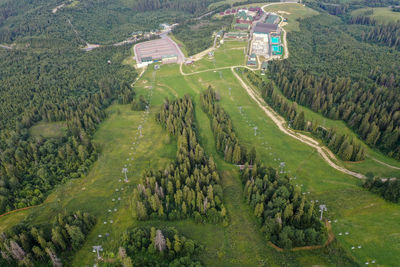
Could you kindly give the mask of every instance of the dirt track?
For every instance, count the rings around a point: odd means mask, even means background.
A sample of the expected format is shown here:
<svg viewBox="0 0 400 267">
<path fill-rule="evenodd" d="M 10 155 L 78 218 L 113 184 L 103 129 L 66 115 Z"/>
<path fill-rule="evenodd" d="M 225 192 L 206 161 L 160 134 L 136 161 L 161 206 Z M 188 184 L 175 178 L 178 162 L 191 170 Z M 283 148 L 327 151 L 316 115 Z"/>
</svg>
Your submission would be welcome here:
<svg viewBox="0 0 400 267">
<path fill-rule="evenodd" d="M 279 130 L 288 135 L 302 142 L 303 143 L 316 149 L 320 155 L 329 165 L 337 170 L 360 179 L 365 179 L 366 177 L 362 174 L 351 171 L 336 164 L 332 161 L 325 149 L 319 145 L 317 141 L 307 136 L 297 133 L 290 129 L 285 126 L 286 123 L 285 120 L 267 105 L 260 95 L 249 87 L 234 70 L 235 67 L 231 67 L 232 72 L 239 81 L 241 85 L 246 91 L 248 94 L 257 104 L 274 123 L 278 126 Z"/>
</svg>

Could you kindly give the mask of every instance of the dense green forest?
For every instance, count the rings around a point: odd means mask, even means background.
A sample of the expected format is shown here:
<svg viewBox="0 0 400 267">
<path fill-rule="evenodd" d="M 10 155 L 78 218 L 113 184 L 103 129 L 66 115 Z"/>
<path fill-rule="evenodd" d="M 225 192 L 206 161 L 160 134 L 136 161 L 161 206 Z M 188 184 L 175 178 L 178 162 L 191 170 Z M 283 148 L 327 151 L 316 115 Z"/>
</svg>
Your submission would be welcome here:
<svg viewBox="0 0 400 267">
<path fill-rule="evenodd" d="M 277 170 L 273 168 L 268 168 L 263 164 L 256 160 L 256 153 L 254 148 L 251 149 L 249 154 L 243 152 L 245 147 L 239 145 L 238 140 L 234 132 L 232 121 L 222 107 L 217 102 L 218 96 L 210 87 L 201 94 L 201 104 L 203 109 L 209 116 L 211 120 L 212 128 L 216 142 L 217 150 L 223 154 L 226 161 L 236 163 L 241 163 L 245 162 L 245 166 L 241 174 L 242 181 L 244 185 L 244 190 L 247 202 L 254 210 L 254 214 L 257 218 L 266 239 L 283 248 L 289 248 L 310 245 L 321 244 L 326 238 L 326 230 L 323 224 L 319 219 L 314 208 L 314 202 L 308 202 L 298 186 L 294 186 L 291 182 L 289 177 L 279 175 Z"/>
<path fill-rule="evenodd" d="M 195 19 L 186 21 L 174 28 L 173 33 L 180 41 L 182 41 L 190 56 L 200 52 L 212 46 L 213 44 L 213 33 L 224 29 L 226 30 L 230 28 L 232 21 L 232 16 L 226 16 L 221 18 L 205 17 L 200 20 Z"/>
<path fill-rule="evenodd" d="M 0 115 L 1 119 L 0 124 L 0 212 L 41 203 L 54 186 L 71 178 L 78 178 L 84 175 L 96 159 L 97 148 L 90 142 L 97 125 L 107 116 L 104 111 L 114 100 L 129 103 L 134 95 L 130 84 L 137 76 L 136 72 L 129 67 L 122 64 L 122 60 L 130 54 L 128 48 L 105 48 L 86 53 L 63 45 L 57 48 L 44 50 L 38 49 L 0 51 Z M 31 135 L 30 130 L 38 122 L 52 123 L 57 122 L 65 122 L 67 129 L 65 135 L 55 138 Z M 106 64 L 109 59 L 113 64 Z"/>
<path fill-rule="evenodd" d="M 177 230 L 174 228 L 169 227 L 158 229 L 154 227 L 135 227 L 137 228 L 130 229 L 123 233 L 118 255 L 119 260 L 123 266 L 165 266 L 176 267 L 180 266 L 201 267 L 202 265 L 200 262 L 193 260 L 193 257 L 203 249 L 198 243 L 179 234 Z"/>
<path fill-rule="evenodd" d="M 357 161 L 364 160 L 366 155 L 365 149 L 360 142 L 358 142 L 351 138 L 347 135 L 338 133 L 336 129 L 323 127 L 323 126 L 316 123 L 305 118 L 304 112 L 299 112 L 297 106 L 296 102 L 289 103 L 289 101 L 277 91 L 273 82 L 269 80 L 263 80 L 260 75 L 256 74 L 248 69 L 244 69 L 243 71 L 248 81 L 250 81 L 256 88 L 260 89 L 263 99 L 278 113 L 288 121 L 288 126 L 296 130 L 308 131 L 324 142 L 324 144 L 330 148 L 332 152 L 339 156 L 343 161 Z"/>
<path fill-rule="evenodd" d="M 8 0 L 0 3 L 0 43 L 11 43 L 24 37 L 45 36 L 71 41 L 75 38 L 74 27 L 79 34 L 78 43 L 85 42 L 107 44 L 114 43 L 126 39 L 134 31 L 147 31 L 158 28 L 160 23 L 170 23 L 181 22 L 187 19 L 207 12 L 208 5 L 218 1 L 208 0 L 173 0 L 132 1 L 116 0 L 111 1 L 103 0 L 92 0 L 80 1 L 76 5 L 61 8 L 54 13 L 53 9 L 60 5 L 60 1 L 54 0 L 30 0 L 12 1 Z"/>
<path fill-rule="evenodd" d="M 400 95 L 399 86 L 400 72 L 399 51 L 394 49 L 365 43 L 355 39 L 352 34 L 356 32 L 357 28 L 346 27 L 345 23 L 335 17 L 322 15 L 306 19 L 301 21 L 301 33 L 289 33 L 289 48 L 291 52 L 291 56 L 288 60 L 271 64 L 270 75 L 286 97 L 312 109 L 330 118 L 343 120 L 369 145 L 377 148 L 396 159 L 400 159 Z M 371 66 L 371 58 L 375 59 Z M 364 51 L 369 51 L 367 55 Z"/>
<path fill-rule="evenodd" d="M 77 251 L 82 245 L 93 226 L 95 225 L 96 219 L 88 213 L 83 213 L 78 211 L 74 213 L 60 214 L 56 215 L 54 221 L 49 227 L 41 225 L 30 225 L 26 223 L 18 224 L 12 227 L 9 231 L 0 234 L 0 244 L 1 256 L 6 264 L 10 266 L 22 265 L 27 266 L 61 266 L 68 261 L 68 258 L 72 252 Z"/>
<path fill-rule="evenodd" d="M 150 218 L 157 218 L 173 220 L 193 217 L 197 223 L 205 221 L 215 223 L 223 221 L 226 217 L 226 210 L 222 202 L 222 188 L 220 184 L 220 177 L 216 170 L 216 166 L 212 157 L 208 158 L 205 154 L 204 150 L 198 142 L 196 135 L 196 127 L 194 123 L 193 102 L 189 96 L 184 97 L 173 101 L 166 100 L 161 110 L 157 115 L 157 120 L 170 134 L 175 135 L 178 139 L 178 149 L 176 160 L 164 169 L 156 171 L 152 170 L 147 170 L 142 177 L 140 183 L 134 191 L 133 202 L 136 206 L 137 219 L 144 220 Z"/>
</svg>

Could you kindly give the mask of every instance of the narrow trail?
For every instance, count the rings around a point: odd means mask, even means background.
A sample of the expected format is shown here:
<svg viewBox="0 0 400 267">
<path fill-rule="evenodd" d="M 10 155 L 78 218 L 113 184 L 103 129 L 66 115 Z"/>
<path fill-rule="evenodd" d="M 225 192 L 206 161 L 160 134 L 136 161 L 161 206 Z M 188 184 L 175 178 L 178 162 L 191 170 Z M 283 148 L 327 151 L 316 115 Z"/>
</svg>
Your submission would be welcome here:
<svg viewBox="0 0 400 267">
<path fill-rule="evenodd" d="M 385 166 L 393 169 L 400 170 L 400 167 L 398 167 L 388 164 L 377 159 L 373 157 L 370 157 L 371 159 Z"/>
<path fill-rule="evenodd" d="M 286 122 L 284 118 L 279 115 L 267 105 L 260 95 L 249 87 L 234 70 L 234 67 L 231 67 L 231 71 L 238 80 L 241 85 L 246 91 L 248 94 L 257 104 L 274 123 L 278 126 L 279 130 L 287 135 L 292 137 L 311 147 L 315 148 L 320 155 L 329 165 L 335 169 L 344 173 L 350 175 L 359 179 L 364 179 L 367 177 L 362 174 L 355 172 L 349 170 L 334 163 L 331 159 L 326 151 L 319 144 L 319 143 L 310 137 L 297 133 L 290 129 L 285 126 Z"/>
<path fill-rule="evenodd" d="M 12 49 L 12 47 L 0 44 L 0 47 L 5 49 L 10 50 Z"/>
</svg>

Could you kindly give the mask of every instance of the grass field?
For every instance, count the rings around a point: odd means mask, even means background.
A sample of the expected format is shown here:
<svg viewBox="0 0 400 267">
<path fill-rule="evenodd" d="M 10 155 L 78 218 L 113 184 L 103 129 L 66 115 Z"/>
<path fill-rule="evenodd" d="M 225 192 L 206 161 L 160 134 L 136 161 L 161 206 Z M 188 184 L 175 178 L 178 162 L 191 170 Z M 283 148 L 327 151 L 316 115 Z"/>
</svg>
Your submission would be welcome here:
<svg viewBox="0 0 400 267">
<path fill-rule="evenodd" d="M 245 65 L 245 52 L 247 48 L 247 42 L 241 41 L 226 41 L 214 52 L 214 56 L 209 59 L 208 54 L 198 61 L 194 62 L 193 65 L 182 65 L 183 72 L 187 73 L 199 71 L 216 68 L 227 67 L 235 65 Z"/>
<path fill-rule="evenodd" d="M 283 16 L 283 17 L 288 19 L 288 24 L 284 26 L 284 28 L 287 32 L 294 31 L 300 31 L 298 19 L 302 19 L 320 14 L 318 12 L 310 8 L 306 7 L 301 4 L 280 4 L 278 5 L 273 5 L 269 6 L 264 9 L 267 12 L 275 12 Z M 284 11 L 280 13 L 278 11 Z"/>
<path fill-rule="evenodd" d="M 364 144 L 364 148 L 366 149 L 368 157 L 364 161 L 358 162 L 346 162 L 342 161 L 337 158 L 336 163 L 345 167 L 351 170 L 365 174 L 368 172 L 372 172 L 376 175 L 383 177 L 400 177 L 400 170 L 389 168 L 386 166 L 371 159 L 374 158 L 391 165 L 396 167 L 400 167 L 400 162 L 392 158 L 386 156 L 380 152 L 376 150 L 371 148 L 367 145 L 350 129 L 347 126 L 343 121 L 339 120 L 335 120 L 329 119 L 325 117 L 320 114 L 315 112 L 308 108 L 300 105 L 297 105 L 299 111 L 303 111 L 307 120 L 327 128 L 334 128 L 338 133 L 345 134 Z M 288 103 L 294 102 L 289 100 L 280 92 L 282 91 L 278 90 L 281 96 L 285 98 Z M 251 83 L 242 75 L 241 77 L 249 84 Z M 263 79 L 268 79 L 265 75 Z M 320 144 L 324 144 L 323 143 L 320 139 Z M 306 132 L 302 132 L 309 135 L 311 135 Z"/>
<path fill-rule="evenodd" d="M 380 8 L 365 8 L 354 10 L 351 14 L 354 16 L 363 15 L 365 12 L 373 10 L 373 13 L 371 16 L 379 22 L 384 23 L 386 23 L 400 21 L 400 12 L 394 12 L 388 7 L 382 7 Z"/>
<path fill-rule="evenodd" d="M 67 126 L 65 122 L 50 122 L 52 123 L 46 122 L 39 122 L 30 128 L 30 132 L 33 136 L 37 137 L 41 136 L 47 138 L 56 138 L 64 136 L 67 129 Z"/>
</svg>

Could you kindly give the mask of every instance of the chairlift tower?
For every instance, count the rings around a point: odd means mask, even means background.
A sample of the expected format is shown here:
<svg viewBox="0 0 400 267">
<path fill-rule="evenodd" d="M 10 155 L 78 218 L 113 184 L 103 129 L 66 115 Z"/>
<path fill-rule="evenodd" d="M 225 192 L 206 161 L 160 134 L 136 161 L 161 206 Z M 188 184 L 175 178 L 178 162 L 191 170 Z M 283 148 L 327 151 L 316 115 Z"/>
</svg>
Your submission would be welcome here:
<svg viewBox="0 0 400 267">
<path fill-rule="evenodd" d="M 125 177 L 124 181 L 127 182 L 128 182 L 127 174 L 128 170 L 127 168 L 122 168 L 122 173 L 124 173 Z"/>
<path fill-rule="evenodd" d="M 142 132 L 142 130 L 143 126 L 141 125 L 140 124 L 138 128 L 140 135 L 140 137 L 143 137 Z"/>
<path fill-rule="evenodd" d="M 98 246 L 93 246 L 93 252 L 96 253 L 97 251 L 97 258 L 100 259 L 101 259 L 100 255 L 100 251 L 103 251 L 103 249 L 101 245 L 96 245 Z"/>
<path fill-rule="evenodd" d="M 324 210 L 325 211 L 327 211 L 327 209 L 326 205 L 323 204 L 319 206 L 321 214 L 320 219 L 321 221 L 322 219 Z"/>
</svg>

